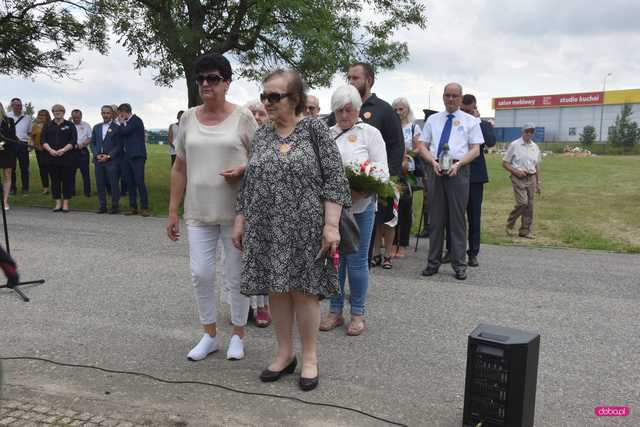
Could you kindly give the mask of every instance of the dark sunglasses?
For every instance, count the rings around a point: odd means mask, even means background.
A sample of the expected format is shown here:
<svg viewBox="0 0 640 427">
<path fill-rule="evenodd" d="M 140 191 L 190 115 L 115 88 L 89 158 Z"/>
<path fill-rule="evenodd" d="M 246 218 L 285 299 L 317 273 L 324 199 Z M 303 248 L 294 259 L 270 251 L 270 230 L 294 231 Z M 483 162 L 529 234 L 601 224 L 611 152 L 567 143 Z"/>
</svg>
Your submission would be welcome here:
<svg viewBox="0 0 640 427">
<path fill-rule="evenodd" d="M 212 85 L 216 85 L 221 82 L 225 80 L 223 77 L 217 74 L 210 74 L 206 75 L 197 75 L 196 80 L 199 85 L 203 85 L 205 81 L 209 84 Z"/>
<path fill-rule="evenodd" d="M 282 94 L 274 92 L 272 93 L 264 93 L 264 92 L 260 94 L 260 101 L 264 103 L 267 100 L 270 104 L 274 104 L 279 102 L 283 99 L 291 95 L 289 94 L 291 93 L 282 93 Z"/>
<path fill-rule="evenodd" d="M 531 134 L 535 134 L 535 129 L 527 129 L 523 132 Z"/>
</svg>

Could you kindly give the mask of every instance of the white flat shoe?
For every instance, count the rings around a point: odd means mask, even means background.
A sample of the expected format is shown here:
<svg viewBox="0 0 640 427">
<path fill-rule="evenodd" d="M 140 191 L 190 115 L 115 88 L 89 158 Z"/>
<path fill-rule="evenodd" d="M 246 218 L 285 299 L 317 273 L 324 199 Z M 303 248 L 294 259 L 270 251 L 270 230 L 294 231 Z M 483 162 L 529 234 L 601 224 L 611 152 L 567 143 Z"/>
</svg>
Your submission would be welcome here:
<svg viewBox="0 0 640 427">
<path fill-rule="evenodd" d="M 218 344 L 217 337 L 212 337 L 205 333 L 198 344 L 188 353 L 187 358 L 192 361 L 198 361 L 202 360 L 207 357 L 211 353 L 218 351 Z"/>
<path fill-rule="evenodd" d="M 245 354 L 244 349 L 243 340 L 237 335 L 233 335 L 230 341 L 227 353 L 227 360 L 238 360 L 243 359 Z"/>
</svg>

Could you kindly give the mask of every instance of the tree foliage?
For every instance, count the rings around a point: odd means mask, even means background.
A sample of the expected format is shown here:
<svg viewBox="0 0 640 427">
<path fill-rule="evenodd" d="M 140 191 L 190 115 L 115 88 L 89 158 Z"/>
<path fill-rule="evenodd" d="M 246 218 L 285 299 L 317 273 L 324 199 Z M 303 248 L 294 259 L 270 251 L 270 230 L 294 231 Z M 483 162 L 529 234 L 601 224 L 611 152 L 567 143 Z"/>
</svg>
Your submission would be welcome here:
<svg viewBox="0 0 640 427">
<path fill-rule="evenodd" d="M 396 31 L 414 26 L 425 27 L 424 6 L 417 0 L 99 0 L 3 0 L 0 4 L 0 72 L 29 76 L 42 71 L 61 76 L 73 70 L 66 58 L 83 44 L 106 53 L 107 32 L 112 31 L 134 60 L 136 69 L 150 68 L 155 71 L 154 81 L 159 85 L 170 86 L 179 78 L 186 79 L 189 95 L 189 106 L 198 102 L 193 65 L 194 59 L 205 53 L 228 53 L 236 62 L 235 76 L 254 80 L 276 67 L 293 68 L 301 72 L 309 86 L 328 86 L 336 72 L 354 61 L 365 61 L 387 70 L 409 57 L 407 43 L 392 39 Z"/>
<path fill-rule="evenodd" d="M 192 66 L 194 59 L 205 52 L 230 53 L 237 63 L 235 75 L 255 80 L 276 67 L 291 67 L 301 72 L 310 86 L 328 86 L 336 72 L 356 60 L 367 61 L 381 68 L 390 68 L 409 57 L 407 43 L 391 40 L 395 31 L 414 25 L 424 28 L 423 6 L 414 0 L 156 0 L 120 0 L 113 16 L 114 29 L 120 41 L 134 58 L 136 68 L 151 68 L 156 71 L 155 80 L 158 85 L 170 86 L 178 78 L 185 78 L 189 91 L 189 106 L 198 103 Z"/>
<path fill-rule="evenodd" d="M 100 3 L 86 0 L 65 1 L 61 0 L 2 0 L 0 4 L 0 73 L 19 75 L 27 77 L 41 72 L 58 77 L 68 75 L 77 69 L 79 64 L 72 64 L 66 59 L 81 46 L 105 50 L 107 24 L 99 13 Z"/>
<path fill-rule="evenodd" d="M 608 142 L 610 145 L 621 147 L 626 150 L 631 148 L 635 144 L 640 141 L 640 132 L 638 128 L 638 124 L 630 119 L 633 112 L 632 107 L 626 103 L 622 109 L 621 113 L 616 118 L 615 124 L 609 133 Z"/>
<path fill-rule="evenodd" d="M 583 132 L 580 136 L 579 141 L 581 145 L 585 148 L 590 148 L 592 145 L 596 140 L 596 135 L 595 128 L 589 125 L 584 127 Z"/>
</svg>

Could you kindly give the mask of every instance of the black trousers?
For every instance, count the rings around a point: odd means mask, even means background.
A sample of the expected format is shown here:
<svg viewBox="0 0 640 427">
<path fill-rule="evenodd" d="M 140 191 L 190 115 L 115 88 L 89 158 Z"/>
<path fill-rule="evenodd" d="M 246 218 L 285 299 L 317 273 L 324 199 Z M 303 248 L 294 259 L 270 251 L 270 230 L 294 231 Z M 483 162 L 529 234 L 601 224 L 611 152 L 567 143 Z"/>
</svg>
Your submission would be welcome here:
<svg viewBox="0 0 640 427">
<path fill-rule="evenodd" d="M 74 165 L 62 166 L 53 164 L 49 164 L 49 170 L 51 177 L 51 193 L 54 200 L 62 199 L 71 199 L 72 193 L 73 174 L 75 170 Z"/>
<path fill-rule="evenodd" d="M 26 192 L 29 191 L 29 153 L 27 147 L 21 144 L 20 144 L 15 148 L 16 152 L 17 163 L 20 167 L 21 171 L 22 191 Z M 16 169 L 12 169 L 12 178 L 11 191 L 15 192 L 17 189 L 16 174 L 17 164 Z"/>
<path fill-rule="evenodd" d="M 47 153 L 44 151 L 36 151 L 36 157 L 39 168 L 40 177 L 43 189 L 45 188 L 49 188 L 50 184 L 49 183 L 50 180 L 49 175 L 49 167 L 47 161 Z"/>
<path fill-rule="evenodd" d="M 469 199 L 467 207 L 467 214 L 469 230 L 468 235 L 468 247 L 467 254 L 473 256 L 478 256 L 480 248 L 481 220 L 481 214 L 484 184 L 482 183 L 472 183 L 470 186 Z"/>
<path fill-rule="evenodd" d="M 404 247 L 409 246 L 410 235 L 413 218 L 413 210 L 412 206 L 413 198 L 413 192 L 405 191 L 399 200 L 398 209 L 398 224 L 396 228 L 396 233 L 394 241 L 394 245 Z"/>
<path fill-rule="evenodd" d="M 90 170 L 90 157 L 89 150 L 85 148 L 86 149 L 76 150 L 75 154 L 73 178 L 72 188 L 75 195 L 76 181 L 76 175 L 78 170 L 80 170 L 83 182 L 83 194 L 88 197 L 91 195 Z"/>
</svg>

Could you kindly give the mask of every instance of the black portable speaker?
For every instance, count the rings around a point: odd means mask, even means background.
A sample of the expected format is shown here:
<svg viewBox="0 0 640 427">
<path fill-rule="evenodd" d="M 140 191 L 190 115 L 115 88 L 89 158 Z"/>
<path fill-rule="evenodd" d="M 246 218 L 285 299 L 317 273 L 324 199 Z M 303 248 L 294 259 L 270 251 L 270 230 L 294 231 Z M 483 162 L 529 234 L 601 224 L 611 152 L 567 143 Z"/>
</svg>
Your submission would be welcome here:
<svg viewBox="0 0 640 427">
<path fill-rule="evenodd" d="M 465 388 L 463 427 L 533 427 L 534 423 L 535 401 L 540 339 L 540 335 L 520 330 L 504 327 L 480 324 L 469 336 Z"/>
</svg>

